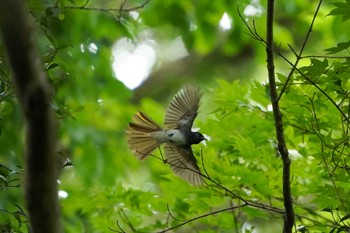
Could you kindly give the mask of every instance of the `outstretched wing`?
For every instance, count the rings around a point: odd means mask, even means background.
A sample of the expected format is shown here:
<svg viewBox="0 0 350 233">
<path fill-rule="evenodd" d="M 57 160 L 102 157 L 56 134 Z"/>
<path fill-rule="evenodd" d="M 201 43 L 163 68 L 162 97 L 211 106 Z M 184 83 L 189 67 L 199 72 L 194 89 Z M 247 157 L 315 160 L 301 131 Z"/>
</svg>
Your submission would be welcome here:
<svg viewBox="0 0 350 233">
<path fill-rule="evenodd" d="M 166 143 L 164 147 L 165 153 L 167 160 L 167 162 L 171 167 L 175 174 L 179 176 L 190 183 L 195 186 L 199 186 L 203 183 L 203 179 L 200 173 L 200 170 L 198 166 L 195 158 L 192 151 L 191 146 L 176 146 L 172 144 Z"/>
<path fill-rule="evenodd" d="M 165 120 L 165 124 L 168 129 L 191 130 L 192 125 L 194 120 L 197 115 L 197 113 L 199 106 L 199 102 L 201 97 L 201 93 L 199 88 L 194 87 L 190 86 L 186 86 L 177 93 L 170 103 L 166 112 Z"/>
</svg>

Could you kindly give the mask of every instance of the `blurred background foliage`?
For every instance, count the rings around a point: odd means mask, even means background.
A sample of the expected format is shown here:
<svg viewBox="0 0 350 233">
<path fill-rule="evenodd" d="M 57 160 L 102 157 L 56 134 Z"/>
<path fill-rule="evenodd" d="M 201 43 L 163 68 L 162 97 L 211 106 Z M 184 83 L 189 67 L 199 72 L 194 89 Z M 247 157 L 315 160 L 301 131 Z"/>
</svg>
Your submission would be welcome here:
<svg viewBox="0 0 350 233">
<path fill-rule="evenodd" d="M 172 231 L 177 232 L 281 232 L 283 220 L 283 206 L 281 186 L 282 166 L 276 147 L 275 133 L 267 86 L 265 50 L 263 44 L 251 36 L 245 22 L 261 37 L 265 38 L 266 1 L 252 0 L 235 1 L 137 0 L 114 1 L 106 0 L 28 0 L 28 12 L 35 28 L 35 34 L 45 70 L 55 92 L 53 107 L 59 123 L 59 144 L 57 165 L 63 167 L 59 180 L 64 232 L 156 232 L 173 227 L 193 218 L 199 218 Z M 320 9 L 296 72 L 287 79 L 292 66 L 276 55 L 279 91 L 288 82 L 281 101 L 286 137 L 292 158 L 292 189 L 297 219 L 295 231 L 306 232 L 348 232 L 349 228 L 349 120 L 349 29 L 349 2 L 331 3 L 325 0 Z M 212 139 L 205 145 L 194 146 L 194 152 L 203 170 L 211 176 L 204 188 L 194 188 L 174 175 L 162 161 L 153 157 L 141 162 L 137 161 L 128 150 L 124 131 L 133 114 L 138 110 L 145 111 L 158 122 L 162 122 L 167 104 L 171 98 L 186 83 L 192 83 L 201 87 L 204 94 L 195 126 Z M 24 132 L 23 119 L 12 87 L 11 76 L 3 45 L 0 46 L 0 232 L 28 232 L 28 227 L 22 190 L 24 162 L 23 156 Z M 319 1 L 283 1 L 276 2 L 275 19 L 275 39 L 277 51 L 292 63 L 297 59 L 291 48 L 298 52 L 302 47 Z M 248 204 L 240 208 L 232 208 L 240 204 Z M 144 79 L 140 86 L 137 79 Z M 217 214 L 205 215 L 216 210 Z"/>
</svg>

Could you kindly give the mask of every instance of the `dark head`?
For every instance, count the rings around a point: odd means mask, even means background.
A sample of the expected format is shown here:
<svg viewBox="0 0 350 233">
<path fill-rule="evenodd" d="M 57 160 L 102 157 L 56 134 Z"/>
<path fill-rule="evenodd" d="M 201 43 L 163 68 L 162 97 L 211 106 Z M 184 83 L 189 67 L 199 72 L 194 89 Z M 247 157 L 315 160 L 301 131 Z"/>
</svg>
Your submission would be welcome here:
<svg viewBox="0 0 350 233">
<path fill-rule="evenodd" d="M 197 144 L 204 140 L 206 140 L 206 139 L 201 133 L 197 132 L 192 132 L 190 138 L 189 137 L 190 141 L 189 139 L 191 146 L 193 144 Z"/>
</svg>

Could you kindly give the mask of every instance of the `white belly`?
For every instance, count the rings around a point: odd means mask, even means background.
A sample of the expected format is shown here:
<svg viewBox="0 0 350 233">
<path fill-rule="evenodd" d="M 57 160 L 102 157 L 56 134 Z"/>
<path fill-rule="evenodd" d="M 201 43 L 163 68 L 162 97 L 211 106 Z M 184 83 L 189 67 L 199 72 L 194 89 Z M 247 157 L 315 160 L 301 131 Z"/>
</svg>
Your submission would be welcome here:
<svg viewBox="0 0 350 233">
<path fill-rule="evenodd" d="M 185 137 L 183 135 L 179 130 L 167 130 L 166 133 L 166 137 L 168 141 L 169 142 L 176 145 L 185 145 L 186 143 Z"/>
<path fill-rule="evenodd" d="M 186 143 L 185 137 L 181 134 L 179 130 L 167 130 L 163 131 L 159 131 L 151 132 L 150 135 L 152 138 L 156 139 L 158 143 L 165 143 L 165 142 L 174 144 L 175 145 L 185 145 Z"/>
</svg>

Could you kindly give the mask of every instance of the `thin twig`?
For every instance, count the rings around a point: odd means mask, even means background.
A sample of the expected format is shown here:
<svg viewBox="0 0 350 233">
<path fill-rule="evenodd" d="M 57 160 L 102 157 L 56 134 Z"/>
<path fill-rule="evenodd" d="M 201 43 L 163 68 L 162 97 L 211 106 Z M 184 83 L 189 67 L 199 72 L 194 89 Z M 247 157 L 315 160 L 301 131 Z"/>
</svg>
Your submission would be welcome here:
<svg viewBox="0 0 350 233">
<path fill-rule="evenodd" d="M 350 123 L 350 120 L 348 116 L 342 110 L 336 102 L 324 91 L 313 81 L 307 77 L 304 73 L 297 68 L 296 63 L 294 63 L 294 64 L 290 61 L 279 51 L 275 49 L 273 50 L 285 61 L 292 67 L 292 71 L 296 71 L 304 78 L 319 90 L 337 109 L 341 114 L 343 116 L 344 120 Z M 259 35 L 258 34 L 255 28 L 255 26 L 253 23 L 254 30 L 255 31 L 253 31 L 244 19 L 238 10 L 238 13 L 240 17 L 246 26 L 249 31 L 249 35 L 251 36 L 265 46 L 266 46 L 266 41 Z M 283 93 L 286 89 L 287 87 L 286 83 L 288 83 L 290 78 L 291 78 L 292 72 L 291 72 L 290 72 L 287 78 L 286 82 L 282 88 L 280 95 L 279 94 L 278 101 L 279 101 Z M 334 56 L 329 58 L 331 58 L 337 59 L 336 58 L 346 59 L 348 57 L 344 56 L 342 56 L 338 57 Z M 301 52 L 299 56 L 299 60 L 300 59 L 308 57 L 309 56 L 301 57 Z M 296 53 L 293 48 L 290 47 L 292 52 L 296 55 Z M 323 0 L 320 0 L 318 7 L 319 7 L 322 1 Z M 323 57 L 321 56 L 310 56 L 313 57 Z M 310 27 L 309 32 L 311 28 L 312 30 L 312 27 Z M 288 84 L 291 85 L 293 84 Z"/>
<path fill-rule="evenodd" d="M 122 16 L 122 13 L 125 6 L 127 2 L 127 0 L 123 0 L 121 3 L 118 14 L 118 18 L 117 16 L 118 20 L 121 20 Z"/>
<path fill-rule="evenodd" d="M 332 184 L 337 197 L 343 209 L 344 210 L 348 209 L 345 206 L 344 201 L 340 194 L 339 193 L 339 189 L 336 184 L 333 176 L 334 176 L 330 169 L 329 165 L 325 157 L 324 155 L 323 157 L 324 151 L 324 145 L 321 141 L 321 147 L 322 159 L 324 163 L 327 173 Z M 315 94 L 312 99 L 309 101 L 311 101 L 311 105 L 312 107 L 314 120 L 317 128 L 318 133 L 321 134 L 321 130 L 318 119 L 316 110 L 314 104 L 314 100 Z"/>
<path fill-rule="evenodd" d="M 129 8 L 123 8 L 124 3 L 120 8 L 110 8 L 92 7 L 86 7 L 88 1 L 82 6 L 76 6 L 72 5 L 68 6 L 64 6 L 62 7 L 63 9 L 72 10 L 82 10 L 91 11 L 110 12 L 128 12 L 138 10 L 145 7 L 150 1 L 151 0 L 147 0 L 138 6 L 133 7 Z M 51 8 L 57 8 L 57 6 L 52 6 L 54 7 L 48 7 Z"/>
<path fill-rule="evenodd" d="M 284 211 L 281 209 L 261 203 L 247 200 L 235 193 L 228 188 L 218 182 L 210 177 L 209 174 L 207 175 L 204 174 L 187 167 L 180 167 L 178 168 L 191 170 L 191 171 L 201 175 L 201 176 L 215 185 L 214 187 L 218 188 L 218 189 L 223 191 L 227 194 L 233 198 L 234 198 L 254 208 L 266 210 L 276 213 L 280 214 L 284 214 Z M 160 153 L 162 157 L 162 158 L 159 157 L 155 155 L 151 154 L 149 155 L 161 161 L 166 164 L 168 164 L 171 166 L 178 166 L 176 165 L 171 163 L 165 159 L 163 158 L 162 153 Z M 159 150 L 161 151 L 160 147 Z"/>
<path fill-rule="evenodd" d="M 274 7 L 274 0 L 268 0 L 267 11 L 267 17 L 266 26 L 267 30 L 266 35 L 266 45 L 267 63 L 268 75 L 270 91 L 271 102 L 272 104 L 275 123 L 275 127 L 278 144 L 278 150 L 281 155 L 283 166 L 283 195 L 285 211 L 285 217 L 283 231 L 285 233 L 291 233 L 294 225 L 295 219 L 292 198 L 291 194 L 290 179 L 290 167 L 291 161 L 289 156 L 288 151 L 284 137 L 284 132 L 283 128 L 282 115 L 280 111 L 279 105 L 279 101 L 276 88 L 275 73 L 274 56 L 273 35 Z"/>
<path fill-rule="evenodd" d="M 318 58 L 331 59 L 349 59 L 350 57 L 350 56 L 341 56 L 325 55 L 304 55 L 306 56 L 301 56 L 300 59 Z"/>
<path fill-rule="evenodd" d="M 317 7 L 315 12 L 311 23 L 305 38 L 303 42 L 302 46 L 299 52 L 300 53 L 296 55 L 296 60 L 292 67 L 291 71 L 289 73 L 285 83 L 278 97 L 278 101 L 280 100 L 283 94 L 287 88 L 292 76 L 295 71 L 295 69 L 301 59 L 302 53 L 303 53 L 309 38 L 310 34 L 311 34 L 314 23 L 318 14 L 318 12 L 322 3 L 322 0 L 320 0 Z M 294 50 L 292 50 L 295 54 Z M 291 46 L 290 47 L 291 49 Z"/>
<path fill-rule="evenodd" d="M 260 35 L 257 31 L 254 19 L 253 22 L 253 26 L 254 32 L 243 17 L 241 13 L 240 12 L 239 8 L 237 8 L 237 11 L 240 18 L 245 25 L 246 27 L 249 31 L 249 33 L 246 33 L 254 39 L 260 42 L 265 46 L 266 46 L 266 42 Z"/>
<path fill-rule="evenodd" d="M 201 152 L 200 153 L 201 157 L 202 167 L 206 175 L 206 176 L 210 178 L 210 176 L 205 166 L 203 154 L 202 147 L 200 150 Z"/>
<path fill-rule="evenodd" d="M 119 210 L 120 214 L 120 215 L 123 219 L 123 220 L 129 227 L 132 231 L 133 232 L 137 232 L 137 231 L 130 220 L 129 219 L 127 215 L 126 214 L 123 209 L 121 209 Z M 120 230 L 122 230 L 122 232 L 124 232 L 120 226 L 119 227 L 119 223 L 117 220 L 117 224 Z"/>
<path fill-rule="evenodd" d="M 247 206 L 247 204 L 240 204 L 242 205 L 228 207 L 228 208 L 221 209 L 216 211 L 210 212 L 206 214 L 201 215 L 185 221 L 179 224 L 161 231 L 156 232 L 159 233 L 163 233 L 171 231 L 182 226 L 190 223 L 191 222 L 195 221 L 199 219 L 205 218 L 209 216 L 216 215 L 216 214 L 224 212 L 241 208 Z"/>
<path fill-rule="evenodd" d="M 169 221 L 169 217 L 170 217 L 175 220 L 178 221 L 183 221 L 183 222 L 186 220 L 180 220 L 175 217 L 171 212 L 170 207 L 169 209 L 169 205 L 167 202 L 167 208 L 168 214 L 167 223 Z"/>
<path fill-rule="evenodd" d="M 332 151 L 332 161 L 335 166 L 339 168 L 346 169 L 344 170 L 350 169 L 347 165 L 347 161 L 345 158 L 344 162 L 345 162 L 344 166 L 342 166 L 338 165 L 339 161 L 336 164 L 335 157 L 335 152 L 337 152 L 341 155 L 338 157 L 342 157 L 343 154 L 345 149 L 348 148 L 348 143 L 349 139 L 347 138 L 343 140 L 335 145 Z M 342 150 L 340 152 L 337 148 L 339 147 L 342 146 Z M 349 156 L 349 154 L 346 155 Z"/>
<path fill-rule="evenodd" d="M 86 0 L 85 3 L 79 8 L 83 8 L 86 7 L 90 0 Z"/>
<path fill-rule="evenodd" d="M 116 230 L 110 227 L 108 227 L 108 229 L 114 232 L 122 233 L 126 233 L 122 228 L 120 225 L 118 219 L 117 221 L 117 225 L 119 229 L 120 230 Z"/>
<path fill-rule="evenodd" d="M 307 81 L 311 84 L 322 94 L 331 102 L 333 106 L 335 106 L 340 113 L 344 118 L 344 120 L 350 123 L 349 117 L 345 114 L 336 102 L 323 90 L 312 80 L 308 77 L 301 71 L 282 54 L 277 52 L 278 55 L 290 65 Z"/>
</svg>

